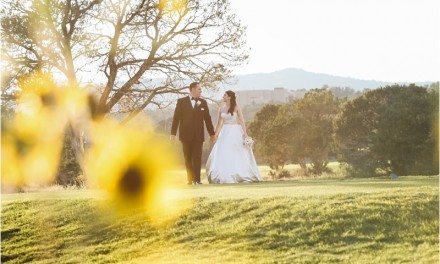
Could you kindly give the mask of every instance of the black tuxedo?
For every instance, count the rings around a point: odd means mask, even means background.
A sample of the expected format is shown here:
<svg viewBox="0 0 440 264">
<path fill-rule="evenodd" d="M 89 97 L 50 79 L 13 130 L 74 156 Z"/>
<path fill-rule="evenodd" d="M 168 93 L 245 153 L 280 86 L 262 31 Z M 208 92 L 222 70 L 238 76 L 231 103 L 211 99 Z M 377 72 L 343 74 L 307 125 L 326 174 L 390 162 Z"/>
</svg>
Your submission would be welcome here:
<svg viewBox="0 0 440 264">
<path fill-rule="evenodd" d="M 183 146 L 183 150 L 187 172 L 188 182 L 200 182 L 201 158 L 204 139 L 204 123 L 205 123 L 209 134 L 214 135 L 215 134 L 207 103 L 204 99 L 199 98 L 196 102 L 193 108 L 190 97 L 186 97 L 178 99 L 174 113 L 171 131 L 171 135 L 176 135 L 179 128 L 179 138 Z"/>
</svg>

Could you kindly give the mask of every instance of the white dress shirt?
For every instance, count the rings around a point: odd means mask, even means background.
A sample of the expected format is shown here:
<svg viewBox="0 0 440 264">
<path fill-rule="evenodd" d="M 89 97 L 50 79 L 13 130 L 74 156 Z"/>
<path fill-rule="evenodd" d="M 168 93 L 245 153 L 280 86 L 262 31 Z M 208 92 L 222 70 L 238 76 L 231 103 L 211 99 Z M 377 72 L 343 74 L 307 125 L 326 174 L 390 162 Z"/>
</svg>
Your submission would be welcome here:
<svg viewBox="0 0 440 264">
<path fill-rule="evenodd" d="M 195 100 L 191 100 L 192 96 L 190 95 L 189 94 L 189 98 L 193 108 L 195 107 L 196 101 Z"/>
</svg>

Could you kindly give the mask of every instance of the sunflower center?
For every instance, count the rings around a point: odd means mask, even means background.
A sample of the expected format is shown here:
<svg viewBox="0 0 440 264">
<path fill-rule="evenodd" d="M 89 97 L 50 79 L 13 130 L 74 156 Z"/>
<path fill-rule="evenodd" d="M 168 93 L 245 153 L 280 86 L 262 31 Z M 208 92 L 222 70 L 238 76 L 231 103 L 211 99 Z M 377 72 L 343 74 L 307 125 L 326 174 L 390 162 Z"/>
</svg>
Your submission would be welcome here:
<svg viewBox="0 0 440 264">
<path fill-rule="evenodd" d="M 23 140 L 19 138 L 15 138 L 15 145 L 19 154 L 19 155 L 24 156 L 27 154 L 30 148 L 30 147 L 29 143 L 28 143 Z"/>
<path fill-rule="evenodd" d="M 142 192 L 144 185 L 144 180 L 140 169 L 136 167 L 129 167 L 124 173 L 121 179 L 119 184 L 120 188 L 121 191 L 126 194 L 135 196 Z"/>
<path fill-rule="evenodd" d="M 44 106 L 51 107 L 56 105 L 56 98 L 54 94 L 52 93 L 46 93 L 42 95 L 41 94 L 41 99 Z"/>
</svg>

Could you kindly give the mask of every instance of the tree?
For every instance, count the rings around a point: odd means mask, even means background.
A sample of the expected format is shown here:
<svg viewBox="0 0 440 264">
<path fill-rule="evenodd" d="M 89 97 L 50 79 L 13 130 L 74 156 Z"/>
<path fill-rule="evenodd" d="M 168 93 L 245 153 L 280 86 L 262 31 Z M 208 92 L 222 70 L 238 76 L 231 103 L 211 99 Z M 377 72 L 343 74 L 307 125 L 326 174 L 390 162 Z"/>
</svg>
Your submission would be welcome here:
<svg viewBox="0 0 440 264">
<path fill-rule="evenodd" d="M 287 133 L 285 136 L 290 142 L 294 159 L 292 160 L 299 163 L 307 173 L 308 170 L 305 164 L 306 160 L 310 160 L 311 166 L 310 172 L 319 175 L 328 170 L 327 165 L 329 161 L 329 157 L 332 152 L 333 146 L 333 121 L 339 110 L 339 100 L 335 97 L 331 91 L 324 89 L 313 89 L 305 94 L 303 98 L 294 102 L 289 106 L 290 110 L 286 114 L 280 111 L 280 117 L 286 125 L 291 124 L 290 133 Z"/>
<path fill-rule="evenodd" d="M 335 121 L 335 139 L 337 148 L 338 158 L 339 161 L 349 164 L 349 170 L 351 174 L 362 176 L 370 176 L 375 174 L 376 168 L 383 166 L 377 156 L 372 150 L 373 141 L 372 143 L 371 133 L 375 130 L 375 125 L 376 113 L 372 110 L 375 108 L 373 101 L 366 98 L 375 96 L 371 91 L 360 97 L 345 103 L 342 107 L 342 109 Z"/>
<path fill-rule="evenodd" d="M 362 91 L 358 91 L 349 87 L 329 87 L 331 88 L 326 88 L 331 91 L 335 97 L 340 98 L 348 98 L 352 99 L 357 97 L 361 95 L 362 93 Z"/>
<path fill-rule="evenodd" d="M 306 147 L 305 143 L 303 136 L 305 135 L 300 130 L 303 126 L 302 124 L 304 121 L 297 107 L 297 100 L 288 104 L 281 106 L 275 119 L 273 125 L 275 128 L 273 129 L 280 131 L 277 139 L 284 147 L 284 155 L 289 163 L 299 164 L 302 169 L 304 174 L 308 174 L 306 159 L 306 152 L 305 154 Z"/>
<path fill-rule="evenodd" d="M 221 82 L 228 78 L 230 73 L 229 67 L 242 63 L 247 57 L 244 39 L 244 29 L 231 9 L 229 1 L 175 0 L 35 0 L 19 1 L 5 0 L 1 19 L 2 31 L 5 76 L 1 98 L 12 95 L 16 90 L 16 79 L 21 75 L 41 69 L 61 78 L 71 86 L 83 87 L 88 83 L 93 83 L 97 89 L 97 113 L 103 115 L 114 112 L 125 112 L 126 122 L 151 104 L 160 107 L 169 103 L 170 95 L 184 93 L 189 80 L 198 80 L 205 88 L 214 89 Z M 78 157 L 83 155 L 83 143 L 80 128 L 72 126 L 73 146 Z"/>
<path fill-rule="evenodd" d="M 281 174 L 285 164 L 292 163 L 299 164 L 303 170 L 305 174 L 310 172 L 318 175 L 326 171 L 328 162 L 333 146 L 333 128 L 332 123 L 339 109 L 339 101 L 329 90 L 323 89 L 315 89 L 306 93 L 303 98 L 284 105 L 267 105 L 260 110 L 256 115 L 255 119 L 248 128 L 257 141 L 256 148 L 256 152 L 263 161 L 267 162 L 276 173 Z M 311 162 L 311 168 L 307 168 L 307 162 Z"/>
<path fill-rule="evenodd" d="M 261 162 L 268 164 L 271 169 L 275 171 L 275 174 L 283 170 L 284 165 L 288 163 L 289 157 L 286 151 L 286 146 L 281 142 L 282 136 L 280 127 L 274 125 L 274 121 L 278 114 L 281 105 L 266 104 L 260 111 L 256 113 L 254 120 L 248 125 L 249 134 L 255 141 L 255 149 L 256 155 Z"/>
<path fill-rule="evenodd" d="M 103 79 L 103 85 L 99 100 L 99 111 L 105 113 L 115 110 L 121 99 L 131 98 L 132 103 L 129 110 L 135 114 L 151 104 L 160 104 L 159 95 L 182 92 L 187 86 L 182 83 L 187 80 L 198 80 L 206 87 L 212 88 L 229 76 L 228 66 L 236 65 L 247 58 L 243 39 L 244 29 L 230 9 L 229 1 L 141 0 L 125 0 L 113 1 L 95 0 L 83 1 L 36 0 L 32 1 L 7 1 L 2 16 L 3 38 L 5 42 L 4 52 L 9 65 L 11 80 L 14 73 L 27 72 L 39 67 L 62 74 L 69 83 L 77 84 L 81 78 Z M 161 79 L 155 83 L 148 80 L 153 77 Z"/>
<path fill-rule="evenodd" d="M 374 175 L 378 168 L 386 172 L 392 171 L 401 175 L 424 173 L 438 173 L 438 160 L 433 163 L 433 159 L 437 154 L 439 149 L 435 145 L 436 137 L 434 121 L 438 115 L 438 93 L 429 92 L 426 88 L 412 85 L 393 85 L 370 91 L 350 102 L 345 105 L 342 112 L 335 123 L 336 129 L 336 136 L 342 160 L 348 163 L 354 171 L 363 174 Z"/>
</svg>

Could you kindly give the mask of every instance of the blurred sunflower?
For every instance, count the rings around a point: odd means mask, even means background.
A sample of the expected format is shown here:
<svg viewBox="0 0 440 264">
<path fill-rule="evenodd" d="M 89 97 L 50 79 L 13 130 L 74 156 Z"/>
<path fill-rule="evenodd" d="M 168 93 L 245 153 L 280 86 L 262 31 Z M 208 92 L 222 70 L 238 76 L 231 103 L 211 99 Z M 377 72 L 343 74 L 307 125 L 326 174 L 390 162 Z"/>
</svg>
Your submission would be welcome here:
<svg viewBox="0 0 440 264">
<path fill-rule="evenodd" d="M 51 139 L 56 134 L 62 133 L 65 127 L 67 120 L 67 112 L 62 103 L 63 94 L 64 90 L 59 87 L 52 78 L 50 74 L 39 71 L 29 75 L 24 76 L 19 79 L 19 86 L 21 90 L 18 100 L 17 112 L 12 123 L 13 130 L 21 136 L 37 137 L 38 139 L 45 138 Z"/>
<path fill-rule="evenodd" d="M 10 125 L 4 125 L 1 138 L 2 154 L 2 183 L 7 186 L 14 187 L 22 187 L 34 185 L 38 185 L 50 183 L 54 178 L 57 171 L 62 145 L 62 133 L 58 133 L 55 129 L 51 131 L 51 126 L 45 126 L 47 119 L 40 116 L 34 120 L 30 117 L 25 117 L 19 115 L 14 119 Z M 24 120 L 26 122 L 19 123 Z"/>
<path fill-rule="evenodd" d="M 22 187 L 35 184 L 39 185 L 51 182 L 57 171 L 60 154 L 62 146 L 63 132 L 66 125 L 66 113 L 62 108 L 60 103 L 61 93 L 60 89 L 49 75 L 41 72 L 37 72 L 21 78 L 19 81 L 19 86 L 21 90 L 18 100 L 18 104 L 17 111 L 13 119 L 5 122 L 2 126 L 2 183 L 7 186 L 16 187 Z"/>
<path fill-rule="evenodd" d="M 157 220 L 165 215 L 169 216 L 179 211 L 179 207 L 170 199 L 170 191 L 174 188 L 169 181 L 169 170 L 175 163 L 175 152 L 166 140 L 154 134 L 148 126 L 136 124 L 122 126 L 111 121 L 105 120 L 94 124 L 92 131 L 92 147 L 89 152 L 86 165 L 88 177 L 92 185 L 106 190 L 119 209 L 123 211 L 139 208 L 145 209 L 149 217 Z"/>
</svg>

